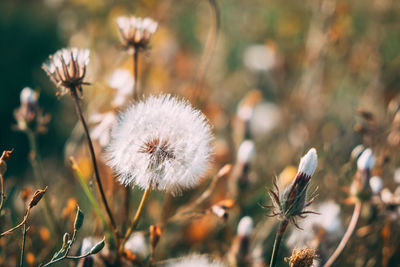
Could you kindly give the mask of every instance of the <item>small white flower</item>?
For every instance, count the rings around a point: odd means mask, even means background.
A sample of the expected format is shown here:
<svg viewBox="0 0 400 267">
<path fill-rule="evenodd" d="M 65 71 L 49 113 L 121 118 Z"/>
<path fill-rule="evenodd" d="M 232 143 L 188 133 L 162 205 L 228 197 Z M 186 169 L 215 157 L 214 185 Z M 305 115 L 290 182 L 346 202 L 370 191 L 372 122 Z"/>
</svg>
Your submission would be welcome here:
<svg viewBox="0 0 400 267">
<path fill-rule="evenodd" d="M 255 146 L 254 142 L 250 140 L 244 140 L 239 147 L 237 154 L 237 161 L 245 164 L 249 162 L 254 154 Z"/>
<path fill-rule="evenodd" d="M 109 77 L 108 83 L 110 87 L 117 90 L 116 94 L 112 102 L 113 106 L 117 107 L 121 107 L 126 104 L 129 97 L 133 94 L 134 82 L 135 82 L 131 74 L 128 70 L 122 69 L 118 69 L 113 72 L 113 73 L 110 78 Z"/>
<path fill-rule="evenodd" d="M 253 221 L 251 217 L 247 216 L 245 216 L 240 220 L 238 225 L 237 230 L 238 235 L 247 237 L 251 235 L 253 228 Z"/>
<path fill-rule="evenodd" d="M 83 80 L 86 74 L 86 68 L 89 63 L 89 57 L 90 51 L 87 49 L 65 48 L 58 51 L 53 55 L 49 56 L 49 61 L 42 65 L 43 70 L 49 75 L 52 80 L 61 91 L 57 94 L 64 95 L 72 89 L 75 90 L 76 88 L 80 94 L 81 90 L 81 85 L 86 84 Z"/>
<path fill-rule="evenodd" d="M 381 177 L 377 176 L 374 176 L 370 178 L 369 182 L 372 192 L 375 194 L 379 193 L 382 190 L 383 186 L 383 182 Z"/>
<path fill-rule="evenodd" d="M 91 137 L 98 142 L 100 146 L 104 148 L 110 143 L 111 137 L 111 132 L 117 123 L 117 116 L 114 112 L 110 111 L 112 112 L 100 113 L 96 113 L 92 115 L 91 115 L 89 120 L 91 123 L 98 124 L 92 129 L 91 133 Z"/>
<path fill-rule="evenodd" d="M 155 189 L 178 193 L 183 189 L 191 188 L 198 184 L 200 178 L 208 168 L 210 161 L 212 148 L 210 143 L 212 138 L 210 126 L 205 117 L 200 111 L 194 109 L 185 101 L 179 100 L 169 95 L 152 96 L 141 102 L 136 103 L 127 109 L 121 116 L 116 128 L 112 132 L 112 139 L 108 148 L 109 154 L 108 164 L 113 168 L 118 175 L 120 181 L 125 185 L 136 185 L 146 190 L 151 184 Z"/>
<path fill-rule="evenodd" d="M 244 62 L 246 66 L 250 69 L 257 71 L 267 71 L 271 69 L 275 66 L 276 62 L 276 54 L 274 50 L 268 46 L 264 45 L 253 45 L 249 47 L 245 50 L 244 57 Z"/>
<path fill-rule="evenodd" d="M 226 265 L 219 261 L 214 260 L 207 256 L 203 255 L 194 254 L 185 257 L 169 260 L 167 262 L 164 266 L 167 267 L 185 267 L 189 266 L 192 267 L 222 267 L 226 266 Z"/>
<path fill-rule="evenodd" d="M 149 253 L 149 249 L 148 244 L 145 237 L 143 233 L 139 232 L 137 232 L 132 235 L 127 241 L 124 247 L 124 248 L 128 250 L 132 253 L 142 258 L 146 258 Z"/>
<path fill-rule="evenodd" d="M 20 99 L 21 105 L 26 104 L 35 104 L 37 101 L 37 95 L 35 92 L 35 91 L 28 87 L 24 87 L 20 94 Z"/>
<path fill-rule="evenodd" d="M 372 170 L 375 164 L 375 159 L 373 155 L 372 150 L 369 148 L 368 148 L 364 150 L 360 156 L 357 161 L 357 166 L 359 170 Z"/>
<path fill-rule="evenodd" d="M 298 173 L 302 173 L 309 177 L 311 177 L 314 173 L 318 164 L 318 162 L 317 153 L 315 148 L 311 148 L 307 153 L 307 154 L 302 157 L 298 168 Z"/>
<path fill-rule="evenodd" d="M 119 28 L 120 32 L 121 40 L 123 45 L 132 49 L 142 49 L 146 48 L 152 36 L 155 32 L 158 26 L 158 23 L 149 18 L 129 17 L 122 16 L 117 18 L 117 24 Z"/>
</svg>

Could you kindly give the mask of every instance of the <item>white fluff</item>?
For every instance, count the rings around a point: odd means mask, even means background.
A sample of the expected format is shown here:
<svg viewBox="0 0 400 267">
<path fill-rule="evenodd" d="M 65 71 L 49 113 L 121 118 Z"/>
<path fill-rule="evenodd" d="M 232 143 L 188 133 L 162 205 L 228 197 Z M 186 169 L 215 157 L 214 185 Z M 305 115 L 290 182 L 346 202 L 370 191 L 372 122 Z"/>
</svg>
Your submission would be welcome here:
<svg viewBox="0 0 400 267">
<path fill-rule="evenodd" d="M 221 267 L 226 266 L 221 262 L 213 260 L 207 256 L 203 255 L 194 254 L 192 255 L 172 260 L 169 260 L 166 264 L 161 266 L 170 267 L 189 267 L 187 266 L 194 267 Z"/>
<path fill-rule="evenodd" d="M 36 103 L 37 101 L 37 96 L 35 92 L 35 91 L 28 87 L 26 87 L 21 91 L 20 96 L 20 100 L 21 104 L 27 104 Z"/>
<path fill-rule="evenodd" d="M 373 168 L 375 164 L 375 159 L 373 155 L 372 150 L 369 148 L 368 148 L 364 150 L 360 156 L 357 161 L 357 166 L 359 170 L 364 170 L 369 169 L 369 170 L 373 169 Z"/>
<path fill-rule="evenodd" d="M 170 192 L 174 194 L 179 192 L 183 189 L 191 188 L 198 184 L 200 178 L 205 172 L 209 166 L 212 149 L 210 144 L 212 138 L 210 126 L 205 117 L 200 111 L 194 109 L 185 101 L 179 100 L 169 95 L 161 95 L 150 97 L 129 107 L 121 116 L 116 128 L 112 132 L 112 139 L 108 149 L 108 163 L 118 175 L 120 181 L 125 185 L 136 185 L 144 189 L 148 188 L 150 184 L 156 189 Z M 168 147 L 154 146 L 155 153 L 151 154 L 143 151 L 145 144 L 154 139 L 158 139 L 161 143 L 165 142 Z M 163 157 L 167 149 L 169 156 Z"/>
<path fill-rule="evenodd" d="M 239 147 L 237 154 L 237 160 L 240 162 L 245 164 L 249 162 L 254 154 L 255 146 L 254 142 L 250 140 L 244 140 Z"/>
<path fill-rule="evenodd" d="M 245 216 L 240 220 L 238 225 L 237 230 L 238 235 L 248 237 L 251 235 L 253 228 L 253 221 L 251 217 L 247 216 Z"/>
<path fill-rule="evenodd" d="M 381 177 L 378 176 L 374 176 L 370 178 L 369 182 L 372 192 L 375 194 L 379 193 L 383 188 L 383 182 Z"/>
<path fill-rule="evenodd" d="M 318 164 L 318 162 L 317 153 L 315 148 L 311 148 L 307 153 L 307 154 L 302 157 L 299 165 L 298 172 L 306 175 L 311 177 L 314 173 Z"/>
</svg>

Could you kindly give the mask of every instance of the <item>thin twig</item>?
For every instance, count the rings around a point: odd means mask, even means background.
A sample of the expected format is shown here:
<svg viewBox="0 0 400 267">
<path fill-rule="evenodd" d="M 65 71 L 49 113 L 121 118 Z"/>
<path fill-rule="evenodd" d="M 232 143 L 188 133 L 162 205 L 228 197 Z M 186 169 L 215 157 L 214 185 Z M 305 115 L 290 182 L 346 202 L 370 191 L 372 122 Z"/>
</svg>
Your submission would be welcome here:
<svg viewBox="0 0 400 267">
<path fill-rule="evenodd" d="M 6 235 L 11 234 L 11 233 L 25 224 L 30 214 L 31 207 L 28 207 L 28 208 L 23 219 L 19 224 L 12 228 L 0 234 L 0 238 Z"/>
<path fill-rule="evenodd" d="M 281 241 L 284 233 L 288 225 L 288 220 L 285 220 L 280 223 L 278 231 L 277 231 L 273 247 L 273 250 L 270 263 L 270 267 L 275 267 L 276 263 L 277 256 L 279 251 Z"/>
<path fill-rule="evenodd" d="M 334 262 L 340 255 L 343 250 L 350 239 L 351 236 L 354 231 L 358 221 L 361 211 L 362 206 L 362 202 L 361 201 L 357 201 L 355 205 L 351 220 L 345 233 L 343 237 L 338 246 L 334 252 L 330 257 L 323 267 L 331 267 Z"/>
<path fill-rule="evenodd" d="M 137 210 L 134 218 L 132 221 L 131 225 L 126 233 L 122 242 L 121 242 L 119 250 L 122 253 L 124 246 L 125 242 L 126 242 L 133 231 L 134 230 L 135 230 L 138 223 L 144 207 L 149 197 L 152 186 L 150 185 L 145 191 L 142 197 L 141 201 Z"/>
<path fill-rule="evenodd" d="M 110 221 L 116 243 L 118 244 L 119 240 L 118 232 L 116 226 L 116 224 L 105 196 L 98 169 L 95 155 L 93 146 L 87 125 L 82 112 L 80 105 L 79 98 L 77 94 L 77 88 L 71 88 L 71 94 L 75 104 L 76 111 L 84 129 L 84 131 L 88 145 L 95 174 L 96 183 L 105 209 Z"/>
</svg>

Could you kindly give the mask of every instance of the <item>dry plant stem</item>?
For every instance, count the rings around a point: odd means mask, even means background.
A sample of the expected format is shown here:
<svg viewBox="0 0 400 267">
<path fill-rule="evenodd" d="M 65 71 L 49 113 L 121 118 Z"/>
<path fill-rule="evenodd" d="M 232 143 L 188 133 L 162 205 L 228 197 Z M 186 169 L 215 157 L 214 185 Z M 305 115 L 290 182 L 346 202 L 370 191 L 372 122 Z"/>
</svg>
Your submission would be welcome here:
<svg viewBox="0 0 400 267">
<path fill-rule="evenodd" d="M 348 242 L 354 231 L 358 221 L 361 212 L 362 204 L 360 201 L 357 201 L 355 205 L 351 220 L 345 233 L 343 237 L 338 246 L 334 252 L 330 257 L 323 267 L 329 267 L 333 265 L 334 261 L 338 258 Z"/>
<path fill-rule="evenodd" d="M 3 207 L 4 202 L 6 197 L 5 196 L 4 178 L 4 176 L 2 175 L 0 175 L 1 189 L 0 204 L 0 213 Z"/>
<path fill-rule="evenodd" d="M 25 224 L 30 214 L 31 207 L 28 207 L 28 208 L 25 215 L 23 219 L 19 224 L 12 228 L 0 234 L 0 238 L 6 235 L 10 234 L 15 230 L 19 228 Z"/>
<path fill-rule="evenodd" d="M 26 222 L 25 224 L 24 222 L 23 233 L 22 247 L 21 249 L 20 262 L 19 267 L 23 267 L 24 263 L 25 244 L 26 242 L 26 234 L 28 230 L 26 226 Z"/>
<path fill-rule="evenodd" d="M 137 101 L 138 99 L 138 68 L 139 52 L 138 48 L 135 48 L 133 54 L 133 68 L 134 84 L 133 93 L 134 101 Z"/>
<path fill-rule="evenodd" d="M 281 241 L 284 233 L 288 225 L 288 221 L 286 220 L 285 220 L 280 223 L 278 231 L 277 231 L 273 247 L 273 250 L 271 258 L 270 267 L 275 267 L 276 263 L 277 256 L 279 251 Z"/>
<path fill-rule="evenodd" d="M 145 191 L 142 197 L 141 201 L 137 210 L 134 218 L 132 221 L 131 225 L 126 233 L 122 242 L 121 243 L 120 248 L 120 252 L 122 252 L 124 247 L 124 245 L 127 240 L 133 231 L 135 230 L 138 223 L 144 207 L 149 197 L 152 186 L 150 185 Z"/>
<path fill-rule="evenodd" d="M 36 178 L 39 183 L 39 185 L 42 189 L 45 185 L 43 178 L 43 170 L 42 166 L 36 138 L 36 134 L 30 130 L 27 130 L 26 132 L 29 140 L 31 157 L 31 164 Z M 44 204 L 42 209 L 45 217 L 49 224 L 55 233 L 60 236 L 62 235 L 61 229 L 59 227 L 56 221 L 55 217 L 48 200 L 47 196 L 44 196 L 43 200 Z"/>
<path fill-rule="evenodd" d="M 194 101 L 197 101 L 201 93 L 202 84 L 204 76 L 211 58 L 216 46 L 217 40 L 218 35 L 220 27 L 220 13 L 218 5 L 216 0 L 207 0 L 211 8 L 211 24 L 203 55 L 201 60 L 199 66 L 195 80 L 195 84 Z"/>
<path fill-rule="evenodd" d="M 105 195 L 100 178 L 98 169 L 96 159 L 92 142 L 90 136 L 88 128 L 86 123 L 80 106 L 79 99 L 76 88 L 71 88 L 71 94 L 75 104 L 76 111 L 84 129 L 85 134 L 87 141 L 91 157 L 95 174 L 96 183 L 105 209 L 110 221 L 116 243 L 118 244 L 119 239 L 118 235 L 115 221 L 113 217 L 107 201 Z"/>
</svg>

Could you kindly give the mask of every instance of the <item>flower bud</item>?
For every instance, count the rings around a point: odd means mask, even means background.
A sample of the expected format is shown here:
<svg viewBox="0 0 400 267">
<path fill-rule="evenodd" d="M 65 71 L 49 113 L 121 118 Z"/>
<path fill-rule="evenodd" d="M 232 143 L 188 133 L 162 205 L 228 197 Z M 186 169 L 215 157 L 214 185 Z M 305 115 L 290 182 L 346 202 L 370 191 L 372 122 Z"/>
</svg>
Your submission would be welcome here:
<svg viewBox="0 0 400 267">
<path fill-rule="evenodd" d="M 153 249 L 157 246 L 158 243 L 161 236 L 161 231 L 160 227 L 153 225 L 151 225 L 150 228 L 150 243 Z"/>
<path fill-rule="evenodd" d="M 79 230 L 82 227 L 84 219 L 84 215 L 80 208 L 79 207 L 78 205 L 77 207 L 77 211 L 74 224 L 74 228 L 75 230 Z"/>
<path fill-rule="evenodd" d="M 99 252 L 104 248 L 105 244 L 105 238 L 102 239 L 104 240 L 102 240 L 95 245 L 90 251 L 89 254 L 93 255 L 98 253 Z"/>
<path fill-rule="evenodd" d="M 244 216 L 240 221 L 238 225 L 237 230 L 238 235 L 247 237 L 251 235 L 253 228 L 253 221 L 251 217 L 247 216 Z"/>
</svg>

